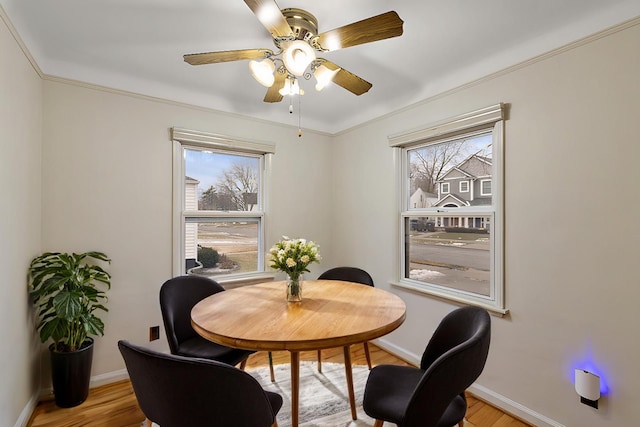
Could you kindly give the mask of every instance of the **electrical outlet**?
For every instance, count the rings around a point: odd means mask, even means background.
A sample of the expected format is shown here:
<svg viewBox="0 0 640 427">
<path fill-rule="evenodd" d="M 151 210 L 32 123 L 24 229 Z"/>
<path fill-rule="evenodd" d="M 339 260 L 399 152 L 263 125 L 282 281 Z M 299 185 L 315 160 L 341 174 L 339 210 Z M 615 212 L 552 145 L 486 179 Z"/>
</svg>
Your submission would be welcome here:
<svg viewBox="0 0 640 427">
<path fill-rule="evenodd" d="M 159 340 L 159 326 L 153 326 L 149 328 L 149 341 Z"/>
</svg>

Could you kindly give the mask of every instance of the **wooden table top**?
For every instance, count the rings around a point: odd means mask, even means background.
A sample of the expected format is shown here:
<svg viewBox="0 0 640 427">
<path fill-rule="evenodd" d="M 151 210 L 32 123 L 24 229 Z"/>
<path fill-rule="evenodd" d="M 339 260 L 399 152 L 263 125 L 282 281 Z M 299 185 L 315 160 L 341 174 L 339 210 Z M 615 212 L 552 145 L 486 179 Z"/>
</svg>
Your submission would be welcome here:
<svg viewBox="0 0 640 427">
<path fill-rule="evenodd" d="M 303 300 L 299 303 L 287 303 L 286 298 L 286 283 L 282 281 L 265 283 L 237 288 L 215 294 L 196 304 L 191 313 L 193 327 L 202 336 L 212 341 L 231 347 L 250 350 L 278 350 L 301 351 L 343 346 L 375 339 L 397 329 L 405 319 L 406 306 L 399 297 L 386 291 L 365 285 L 333 280 L 304 280 L 302 291 Z"/>
</svg>

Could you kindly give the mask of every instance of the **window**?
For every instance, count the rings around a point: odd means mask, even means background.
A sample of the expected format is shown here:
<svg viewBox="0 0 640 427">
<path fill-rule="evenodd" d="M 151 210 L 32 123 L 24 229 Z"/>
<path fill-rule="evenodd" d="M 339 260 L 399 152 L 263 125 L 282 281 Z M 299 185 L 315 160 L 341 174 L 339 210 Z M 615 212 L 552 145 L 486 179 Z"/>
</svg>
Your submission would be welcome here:
<svg viewBox="0 0 640 427">
<path fill-rule="evenodd" d="M 174 196 L 174 275 L 193 274 L 209 276 L 219 281 L 233 279 L 250 278 L 264 272 L 265 250 L 263 240 L 265 221 L 265 172 L 266 158 L 275 151 L 272 145 L 230 139 L 205 133 L 172 128 L 172 137 L 174 144 L 174 170 L 173 174 Z"/>
<path fill-rule="evenodd" d="M 481 195 L 485 196 L 490 195 L 491 195 L 491 180 L 489 179 L 484 179 L 486 180 L 481 180 Z"/>
<path fill-rule="evenodd" d="M 461 302 L 472 303 L 497 312 L 506 313 L 504 306 L 503 262 L 503 203 L 502 199 L 503 177 L 503 104 L 491 107 L 451 119 L 421 130 L 389 137 L 390 145 L 399 151 L 397 173 L 402 193 L 399 218 L 400 230 L 398 241 L 398 280 L 396 285 Z M 409 196 L 419 189 L 426 194 L 431 194 L 436 198 L 418 209 L 409 203 Z"/>
</svg>

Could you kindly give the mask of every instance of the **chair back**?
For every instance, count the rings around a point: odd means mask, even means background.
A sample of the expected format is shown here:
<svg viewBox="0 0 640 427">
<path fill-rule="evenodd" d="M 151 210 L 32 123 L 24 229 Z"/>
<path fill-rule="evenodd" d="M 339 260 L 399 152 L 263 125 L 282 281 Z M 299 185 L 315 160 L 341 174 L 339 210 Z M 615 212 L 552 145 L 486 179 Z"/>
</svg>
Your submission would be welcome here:
<svg viewBox="0 0 640 427">
<path fill-rule="evenodd" d="M 279 404 L 275 409 L 268 395 L 254 378 L 246 372 L 226 364 L 210 360 L 190 358 L 157 352 L 120 340 L 117 345 L 124 359 L 139 406 L 147 418 L 163 427 L 210 426 L 234 427 L 238 426 L 255 427 L 268 427 L 274 423 L 275 416 L 282 403 L 281 397 L 274 393 L 270 394 L 279 398 Z"/>
<path fill-rule="evenodd" d="M 467 306 L 455 310 L 444 317 L 429 341 L 421 360 L 421 369 L 425 371 L 421 381 L 416 388 L 407 409 L 404 426 L 436 426 L 453 400 L 460 395 L 464 400 L 464 392 L 480 375 L 485 365 L 489 350 L 491 330 L 491 320 L 487 311 L 479 307 Z"/>
<path fill-rule="evenodd" d="M 346 281 L 368 285 L 373 287 L 374 283 L 373 279 L 369 273 L 362 269 L 355 267 L 338 267 L 327 270 L 318 277 L 319 280 L 337 280 Z"/>
<path fill-rule="evenodd" d="M 162 286 L 160 290 L 160 306 L 167 338 L 171 353 L 176 354 L 180 344 L 186 340 L 197 336 L 197 334 L 191 325 L 191 309 L 204 298 L 225 290 L 219 283 L 209 278 L 195 275 L 187 275 L 185 276 L 180 276 L 167 280 Z"/>
</svg>

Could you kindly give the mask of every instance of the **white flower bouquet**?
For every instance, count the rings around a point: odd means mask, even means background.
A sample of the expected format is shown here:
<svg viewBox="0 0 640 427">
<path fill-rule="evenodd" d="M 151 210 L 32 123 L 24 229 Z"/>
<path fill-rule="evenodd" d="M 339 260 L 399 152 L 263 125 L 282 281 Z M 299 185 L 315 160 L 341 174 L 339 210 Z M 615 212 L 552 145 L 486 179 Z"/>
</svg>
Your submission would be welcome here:
<svg viewBox="0 0 640 427">
<path fill-rule="evenodd" d="M 270 250 L 270 256 L 271 268 L 284 272 L 293 280 L 298 280 L 300 275 L 304 272 L 309 272 L 308 265 L 313 262 L 319 262 L 321 257 L 318 251 L 319 246 L 312 241 L 308 241 L 304 239 L 293 239 L 283 236 L 283 239 L 277 242 Z"/>
</svg>

